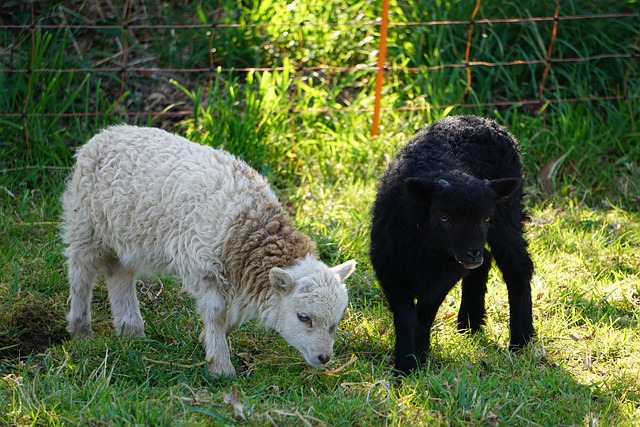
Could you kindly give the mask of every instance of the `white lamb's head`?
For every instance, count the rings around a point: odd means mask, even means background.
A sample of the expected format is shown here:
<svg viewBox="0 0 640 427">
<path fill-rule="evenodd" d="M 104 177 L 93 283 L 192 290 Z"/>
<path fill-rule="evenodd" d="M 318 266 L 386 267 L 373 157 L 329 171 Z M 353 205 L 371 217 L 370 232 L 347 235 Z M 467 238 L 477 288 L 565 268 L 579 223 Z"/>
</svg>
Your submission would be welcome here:
<svg viewBox="0 0 640 427">
<path fill-rule="evenodd" d="M 271 269 L 269 276 L 271 283 L 281 295 L 277 319 L 275 328 L 289 344 L 298 349 L 308 363 L 313 366 L 321 366 L 328 363 L 333 353 L 334 340 L 338 325 L 347 308 L 348 298 L 344 281 L 355 269 L 356 261 L 349 261 L 331 268 L 311 256 L 305 256 L 292 267 Z"/>
</svg>

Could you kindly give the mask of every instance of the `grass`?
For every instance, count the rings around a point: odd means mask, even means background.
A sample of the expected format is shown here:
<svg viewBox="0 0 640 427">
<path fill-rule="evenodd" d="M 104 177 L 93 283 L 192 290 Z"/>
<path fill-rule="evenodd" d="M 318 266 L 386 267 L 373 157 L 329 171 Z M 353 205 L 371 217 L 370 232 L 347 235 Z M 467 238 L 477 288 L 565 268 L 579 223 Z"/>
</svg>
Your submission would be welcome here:
<svg viewBox="0 0 640 427">
<path fill-rule="evenodd" d="M 632 426 L 640 423 L 640 254 L 640 147 L 637 143 L 640 101 L 551 102 L 541 106 L 481 107 L 492 100 L 537 98 L 542 66 L 473 68 L 472 87 L 464 101 L 478 107 L 444 107 L 460 103 L 467 82 L 464 69 L 387 72 L 380 137 L 369 136 L 371 114 L 359 112 L 372 106 L 373 73 L 367 71 L 215 72 L 213 78 L 184 75 L 132 76 L 119 103 L 120 76 L 107 73 L 33 73 L 31 81 L 0 72 L 2 111 L 21 112 L 28 92 L 32 98 L 27 119 L 28 145 L 22 119 L 0 118 L 0 425 L 484 425 L 539 425 Z M 70 340 L 64 329 L 68 292 L 58 231 L 59 197 L 73 161 L 73 148 L 119 116 L 123 105 L 144 110 L 151 93 L 157 98 L 164 92 L 181 107 L 197 106 L 194 115 L 178 123 L 149 115 L 133 118 L 138 123 L 168 127 L 193 139 L 236 152 L 268 177 L 298 226 L 317 241 L 322 259 L 331 264 L 355 258 L 359 269 L 348 279 L 350 306 L 337 337 L 334 360 L 326 370 L 312 369 L 275 333 L 248 324 L 231 334 L 233 361 L 241 373 L 233 380 L 212 378 L 206 371 L 193 302 L 182 293 L 175 277 L 142 277 L 139 294 L 148 337 L 121 341 L 112 330 L 105 286 L 97 285 L 94 296 L 94 340 Z M 536 341 L 519 354 L 508 352 L 508 304 L 506 290 L 497 270 L 490 273 L 487 324 L 482 335 L 460 335 L 454 326 L 460 290 L 456 287 L 440 309 L 433 332 L 433 354 L 427 367 L 401 381 L 392 373 L 393 324 L 368 259 L 369 209 L 374 198 L 376 183 L 388 160 L 420 128 L 446 114 L 471 113 L 492 117 L 508 127 L 520 140 L 527 177 L 526 202 L 531 219 L 525 232 L 537 270 L 532 285 Z M 378 1 L 334 1 L 319 6 L 304 0 L 289 8 L 277 2 L 223 2 L 219 13 L 196 1 L 177 14 L 167 4 L 146 6 L 148 22 L 174 24 L 205 21 L 216 12 L 222 22 L 250 22 L 279 25 L 215 30 L 213 34 L 191 29 L 161 32 L 129 31 L 126 35 L 132 61 L 175 67 L 208 66 L 211 37 L 219 67 L 375 64 L 376 27 L 368 24 L 380 14 Z M 389 64 L 428 67 L 463 59 L 467 26 L 390 27 Z M 109 61 L 121 34 L 52 30 L 36 32 L 37 66 L 60 69 Z M 560 21 L 555 53 L 563 57 L 630 51 L 638 26 L 638 16 L 612 20 Z M 621 92 L 628 61 L 614 58 L 582 64 L 555 64 L 544 88 L 547 98 L 606 96 Z M 545 57 L 551 23 L 475 26 L 474 60 L 504 61 Z M 392 2 L 392 22 L 439 19 L 469 20 L 473 3 L 442 1 L 432 4 Z M 483 2 L 478 18 L 552 15 L 554 4 Z M 44 23 L 60 19 L 113 23 L 126 12 L 105 10 L 99 19 L 78 2 L 68 1 L 63 9 L 38 9 Z M 23 67 L 29 62 L 30 36 L 0 29 L 1 45 L 10 47 L 11 55 L 2 53 L 3 66 Z M 636 2 L 603 1 L 587 4 L 562 1 L 562 14 L 635 12 Z M 630 68 L 627 93 L 639 93 L 637 60 Z M 29 11 L 19 4 L 6 16 L 16 22 L 29 22 Z M 51 111 L 100 114 L 42 116 Z M 402 106 L 428 106 L 422 111 L 395 110 Z M 308 24 L 332 22 L 334 26 Z"/>
</svg>

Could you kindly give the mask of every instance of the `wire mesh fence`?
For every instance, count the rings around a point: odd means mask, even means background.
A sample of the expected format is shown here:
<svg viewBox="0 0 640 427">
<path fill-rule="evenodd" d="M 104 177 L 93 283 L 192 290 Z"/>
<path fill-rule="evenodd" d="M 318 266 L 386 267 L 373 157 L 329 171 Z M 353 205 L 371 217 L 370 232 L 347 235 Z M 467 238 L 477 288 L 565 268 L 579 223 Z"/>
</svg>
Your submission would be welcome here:
<svg viewBox="0 0 640 427">
<path fill-rule="evenodd" d="M 7 1 L 0 9 L 2 39 L 0 70 L 5 91 L 14 91 L 21 100 L 1 107 L 0 119 L 21 121 L 28 141 L 28 117 L 81 117 L 114 116 L 121 118 L 181 118 L 191 116 L 197 106 L 189 103 L 174 81 L 185 87 L 202 86 L 205 99 L 221 76 L 243 80 L 249 73 L 286 72 L 289 96 L 295 100 L 297 88 L 312 82 L 343 81 L 332 102 L 294 103 L 290 114 L 354 111 L 374 116 L 372 132 L 377 133 L 379 111 L 458 108 L 523 108 L 540 113 L 548 103 L 615 101 L 626 102 L 632 116 L 630 100 L 640 96 L 630 88 L 640 75 L 640 12 L 631 4 L 615 13 L 592 11 L 578 14 L 573 6 L 565 7 L 562 1 L 546 2 L 540 13 L 510 16 L 505 8 L 500 16 L 483 16 L 486 5 L 480 0 L 468 4 L 472 9 L 466 20 L 439 18 L 437 9 L 431 10 L 430 20 L 417 8 L 401 3 L 365 2 L 367 8 L 355 20 L 333 19 L 285 19 L 262 22 L 256 14 L 254 22 L 239 18 L 221 4 L 198 7 L 192 17 L 179 20 L 166 19 L 174 12 L 166 12 L 164 21 L 156 18 L 143 0 L 125 0 L 119 6 L 110 1 L 97 1 L 79 11 L 66 6 L 49 7 L 45 1 Z M 413 99 L 391 99 L 388 94 L 405 81 L 427 86 L 456 81 L 455 88 L 438 97 L 424 95 Z M 618 30 L 595 43 L 588 42 L 592 26 L 604 27 L 616 21 Z M 352 48 L 348 58 L 336 55 L 336 61 L 323 61 L 335 46 L 346 43 Z M 314 44 L 314 32 L 335 33 L 334 46 Z M 45 108 L 43 97 L 60 97 L 55 112 Z M 372 101 L 358 104 L 350 102 L 355 93 L 365 93 Z M 69 100 L 82 94 L 94 100 L 80 106 Z M 153 53 L 149 45 L 162 43 L 164 54 Z M 61 83 L 64 90 L 46 91 L 53 82 Z"/>
</svg>

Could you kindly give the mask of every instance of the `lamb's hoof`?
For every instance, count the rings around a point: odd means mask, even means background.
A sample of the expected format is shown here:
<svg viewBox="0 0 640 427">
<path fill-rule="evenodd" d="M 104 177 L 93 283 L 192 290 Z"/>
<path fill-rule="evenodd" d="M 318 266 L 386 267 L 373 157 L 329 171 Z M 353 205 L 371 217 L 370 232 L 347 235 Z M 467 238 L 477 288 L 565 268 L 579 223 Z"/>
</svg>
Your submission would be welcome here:
<svg viewBox="0 0 640 427">
<path fill-rule="evenodd" d="M 231 378 L 235 377 L 236 373 L 235 368 L 231 364 L 223 366 L 219 366 L 223 364 L 216 364 L 214 359 L 209 362 L 208 370 L 211 376 L 215 378 Z"/>
<path fill-rule="evenodd" d="M 90 325 L 86 325 L 74 323 L 69 323 L 66 329 L 70 334 L 74 338 L 88 338 L 94 335 Z"/>
<path fill-rule="evenodd" d="M 120 332 L 117 334 L 122 338 L 129 339 L 144 338 L 145 336 L 144 329 L 124 326 L 119 329 L 115 330 Z"/>
<path fill-rule="evenodd" d="M 509 346 L 509 350 L 514 351 L 519 351 L 526 347 L 530 343 L 531 343 L 536 334 L 535 335 L 535 331 L 525 333 L 521 336 L 511 340 L 511 342 Z"/>
<path fill-rule="evenodd" d="M 509 350 L 515 352 L 519 352 L 521 351 L 527 346 L 528 342 L 524 342 L 526 343 L 522 343 L 510 344 L 508 347 Z"/>
<path fill-rule="evenodd" d="M 405 377 L 411 374 L 416 371 L 420 367 L 414 355 L 409 355 L 411 356 L 404 357 L 400 360 L 396 359 L 395 364 L 394 374 L 399 377 Z"/>
<path fill-rule="evenodd" d="M 459 333 L 464 334 L 475 334 L 482 333 L 483 331 L 483 327 L 481 326 L 470 326 L 466 324 L 464 324 L 458 323 L 458 327 L 457 329 Z"/>
</svg>

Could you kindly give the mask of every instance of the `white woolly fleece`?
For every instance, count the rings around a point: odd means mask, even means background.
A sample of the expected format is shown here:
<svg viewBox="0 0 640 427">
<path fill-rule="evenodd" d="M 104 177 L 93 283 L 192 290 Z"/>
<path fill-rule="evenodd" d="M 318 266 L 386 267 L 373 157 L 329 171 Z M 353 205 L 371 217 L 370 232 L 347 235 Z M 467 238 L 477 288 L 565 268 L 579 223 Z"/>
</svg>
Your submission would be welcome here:
<svg viewBox="0 0 640 427">
<path fill-rule="evenodd" d="M 171 272 L 181 276 L 184 290 L 194 297 L 204 326 L 203 337 L 211 374 L 235 375 L 226 339 L 227 332 L 247 320 L 256 318 L 264 325 L 275 329 L 313 365 L 324 365 L 331 356 L 336 327 L 346 308 L 347 296 L 343 282 L 355 268 L 355 261 L 350 261 L 331 269 L 316 259 L 314 242 L 296 229 L 264 178 L 242 161 L 226 152 L 197 144 L 159 129 L 122 125 L 111 127 L 96 135 L 78 151 L 75 170 L 63 196 L 63 238 L 65 242 L 70 290 L 69 332 L 88 336 L 91 332 L 91 294 L 97 275 L 103 271 L 108 289 L 114 325 L 118 332 L 128 336 L 142 336 L 144 327 L 135 290 L 134 279 L 138 273 Z"/>
</svg>

